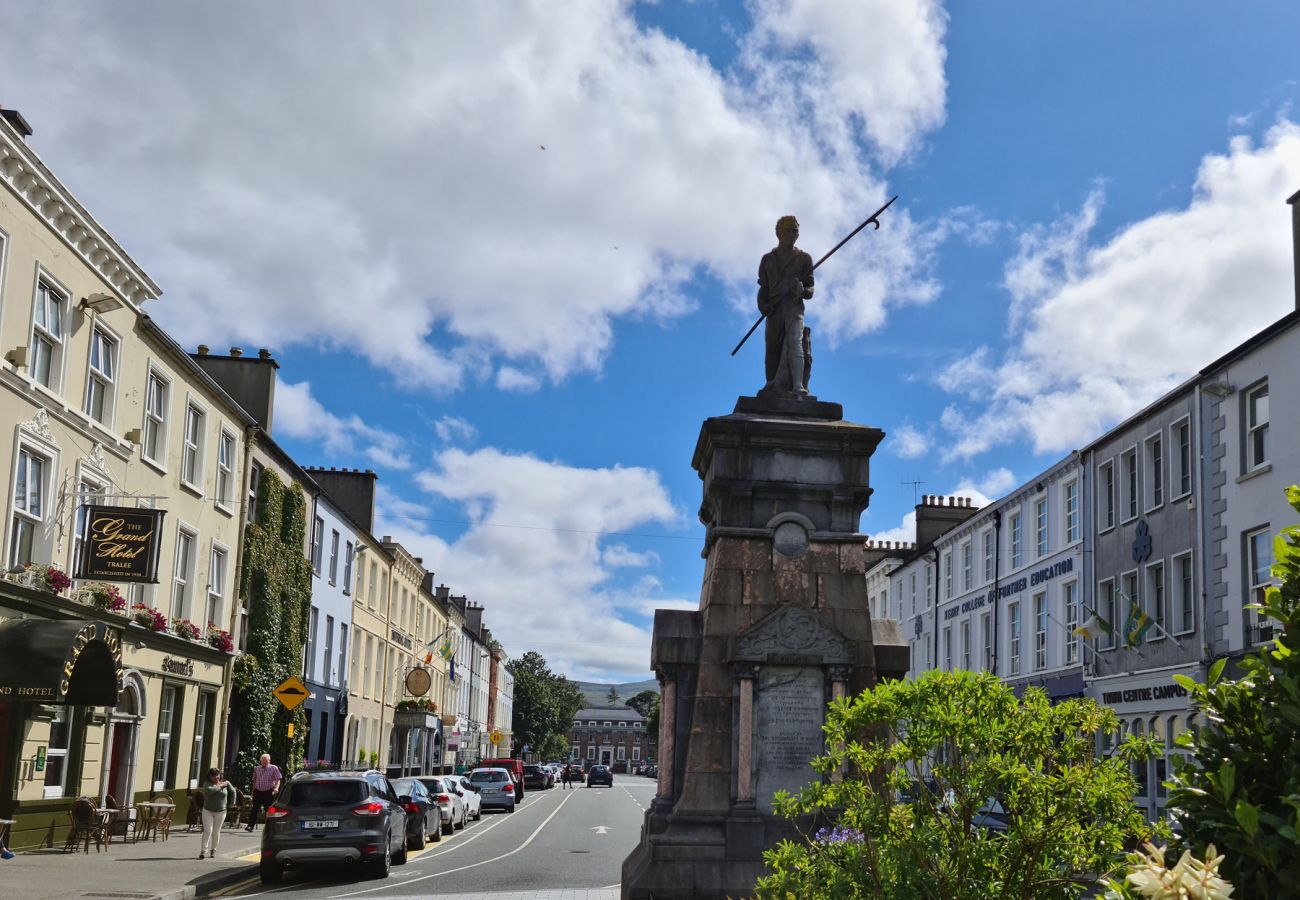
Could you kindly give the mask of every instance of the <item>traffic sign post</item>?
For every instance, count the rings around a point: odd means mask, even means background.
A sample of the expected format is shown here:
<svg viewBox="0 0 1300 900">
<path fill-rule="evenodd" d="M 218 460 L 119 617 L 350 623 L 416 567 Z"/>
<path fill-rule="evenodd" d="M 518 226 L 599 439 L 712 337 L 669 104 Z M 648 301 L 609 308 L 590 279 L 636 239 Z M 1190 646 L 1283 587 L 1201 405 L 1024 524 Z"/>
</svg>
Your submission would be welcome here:
<svg viewBox="0 0 1300 900">
<path fill-rule="evenodd" d="M 498 730 L 494 730 L 489 734 L 489 739 L 493 746 L 498 746 L 501 742 L 503 738 L 501 732 Z"/>
<path fill-rule="evenodd" d="M 300 679 L 295 676 L 290 676 L 274 689 L 273 694 L 286 709 L 292 711 L 309 697 L 309 692 Z"/>
</svg>

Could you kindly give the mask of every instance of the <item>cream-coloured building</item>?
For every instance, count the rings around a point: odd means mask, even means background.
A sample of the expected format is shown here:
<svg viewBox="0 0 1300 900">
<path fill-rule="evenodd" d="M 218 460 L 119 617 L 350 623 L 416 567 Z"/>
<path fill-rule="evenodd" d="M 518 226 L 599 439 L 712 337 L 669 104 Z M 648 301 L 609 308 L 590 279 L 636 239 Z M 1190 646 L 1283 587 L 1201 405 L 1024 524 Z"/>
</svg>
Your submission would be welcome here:
<svg viewBox="0 0 1300 900">
<path fill-rule="evenodd" d="M 219 765 L 229 654 L 214 646 L 230 628 L 245 496 L 246 442 L 254 422 L 143 310 L 161 291 L 36 155 L 22 117 L 5 110 L 0 119 L 0 429 L 8 438 L 9 449 L 1 455 L 4 527 L 0 545 L 6 574 L 0 581 L 0 817 L 16 819 L 11 842 L 20 848 L 60 838 L 72 802 L 80 796 L 127 805 L 158 792 L 174 797 L 184 815 L 188 793 L 210 765 Z M 64 586 L 59 579 L 74 574 L 88 545 L 102 574 Z M 96 609 L 92 597 L 107 597 L 107 584 L 116 584 L 131 610 Z M 157 561 L 149 583 L 114 581 L 132 571 L 145 576 Z M 194 640 L 180 636 L 179 619 L 198 627 Z M 91 506 L 121 508 L 122 514 L 89 515 Z M 164 630 L 133 624 L 155 616 Z"/>
</svg>

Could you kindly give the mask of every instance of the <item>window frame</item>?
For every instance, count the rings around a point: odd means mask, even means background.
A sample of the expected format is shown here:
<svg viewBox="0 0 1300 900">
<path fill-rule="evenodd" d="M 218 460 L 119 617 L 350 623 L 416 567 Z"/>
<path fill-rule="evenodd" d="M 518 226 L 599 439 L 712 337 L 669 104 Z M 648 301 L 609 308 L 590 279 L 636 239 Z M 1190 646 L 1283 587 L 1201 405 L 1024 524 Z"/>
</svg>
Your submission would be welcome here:
<svg viewBox="0 0 1300 900">
<path fill-rule="evenodd" d="M 323 516 L 314 515 L 311 536 L 311 555 L 310 560 L 314 574 L 319 577 L 322 571 L 322 553 L 324 522 Z"/>
<path fill-rule="evenodd" d="M 167 790 L 169 782 L 174 782 L 178 745 L 176 738 L 183 720 L 184 685 L 164 680 L 159 707 L 159 714 L 152 765 L 151 780 L 153 791 Z M 166 705 L 170 694 L 173 702 L 170 708 Z"/>
<path fill-rule="evenodd" d="M 27 332 L 28 356 L 27 377 L 37 387 L 61 399 L 64 394 L 68 342 L 71 337 L 72 292 L 58 279 L 42 266 L 38 265 L 33 289 L 31 311 Z M 44 309 L 47 325 L 41 325 L 37 320 L 38 303 L 44 307 L 44 298 L 55 295 L 60 301 L 58 321 L 59 334 L 53 334 L 48 327 L 48 309 Z M 48 338 L 50 343 L 48 373 L 51 384 L 41 380 L 37 374 L 39 356 L 37 340 L 44 342 Z"/>
<path fill-rule="evenodd" d="M 84 744 L 84 729 L 86 712 L 79 706 L 61 704 L 56 707 L 56 712 L 50 719 L 51 732 L 46 745 L 46 766 L 42 783 L 42 799 L 60 799 L 68 796 L 70 770 L 79 763 L 78 754 L 80 749 L 79 745 Z M 66 715 L 66 728 L 64 734 L 64 747 L 54 747 L 54 724 L 59 718 L 60 712 Z M 52 764 L 57 759 L 60 763 L 58 783 L 53 785 L 49 783 L 50 776 L 56 770 Z"/>
<path fill-rule="evenodd" d="M 962 619 L 959 628 L 959 643 L 961 658 L 961 668 L 967 671 L 971 671 L 972 655 L 972 651 L 971 618 L 968 616 Z"/>
<path fill-rule="evenodd" d="M 1020 672 L 1022 625 L 1020 600 L 1008 603 L 1008 676 L 1018 676 Z"/>
<path fill-rule="evenodd" d="M 1121 465 L 1121 482 L 1119 490 L 1122 505 L 1120 525 L 1136 520 L 1140 513 L 1140 505 L 1139 496 L 1141 487 L 1138 469 L 1140 463 L 1137 450 L 1137 445 L 1133 444 L 1118 455 Z"/>
<path fill-rule="evenodd" d="M 206 407 L 195 399 L 193 395 L 187 395 L 185 410 L 182 426 L 182 445 L 180 465 L 180 485 L 198 495 L 203 497 L 203 474 L 206 452 L 206 436 L 208 412 Z M 192 437 L 190 432 L 192 416 L 197 418 L 196 433 Z"/>
<path fill-rule="evenodd" d="M 207 622 L 223 629 L 226 588 L 229 582 L 230 548 L 214 539 L 210 542 L 209 565 L 207 583 L 205 613 L 216 612 L 216 616 L 207 618 Z M 214 575 L 219 570 L 221 574 L 220 584 L 215 584 Z M 224 558 L 221 566 L 216 565 L 218 556 Z"/>
<path fill-rule="evenodd" d="M 1142 488 L 1144 513 L 1150 513 L 1164 506 L 1166 496 L 1165 483 L 1165 476 L 1167 468 L 1163 428 L 1147 436 L 1142 442 L 1144 475 Z"/>
<path fill-rule="evenodd" d="M 1242 474 L 1253 472 L 1269 465 L 1270 457 L 1268 444 L 1271 419 L 1271 403 L 1268 404 L 1263 422 L 1251 424 L 1254 412 L 1252 405 L 1253 398 L 1262 393 L 1266 400 L 1270 397 L 1268 378 L 1264 378 L 1244 389 L 1241 394 L 1242 438 Z M 1256 459 L 1254 453 L 1255 433 L 1262 433 L 1263 459 Z"/>
<path fill-rule="evenodd" d="M 117 385 L 120 372 L 120 356 L 121 338 L 98 318 L 90 330 L 86 369 L 86 378 L 82 412 L 91 421 L 110 430 L 114 429 L 117 406 Z M 105 374 L 102 366 L 97 370 L 94 364 L 97 338 L 102 338 L 107 347 L 110 373 Z M 102 418 L 93 413 L 91 407 L 93 389 L 97 384 L 103 392 L 101 408 Z M 105 354 L 101 351 L 101 360 Z"/>
<path fill-rule="evenodd" d="M 339 550 L 341 537 L 340 532 L 336 529 L 331 529 L 331 547 L 329 565 L 329 585 L 337 585 L 339 554 Z"/>
<path fill-rule="evenodd" d="M 1110 633 L 1103 632 L 1097 639 L 1097 650 L 1112 650 L 1117 646 L 1119 626 L 1117 614 L 1119 595 L 1117 577 L 1111 576 L 1097 581 L 1097 612 L 1099 616 L 1107 621 L 1111 627 Z"/>
<path fill-rule="evenodd" d="M 1270 571 L 1275 558 L 1272 549 L 1272 531 L 1269 524 L 1246 529 L 1242 534 L 1244 552 L 1242 558 L 1244 563 L 1242 574 L 1246 591 L 1246 605 L 1264 603 L 1267 589 L 1277 584 Z M 1258 610 L 1244 609 L 1243 621 L 1245 633 L 1245 645 L 1249 648 L 1271 640 L 1275 628 L 1270 620 L 1262 617 Z M 1257 559 L 1255 538 L 1261 538 L 1261 545 L 1267 553 L 1268 563 L 1263 567 Z M 1257 581 L 1256 577 L 1262 568 L 1267 574 L 1263 581 Z M 1257 634 L 1257 639 L 1251 636 Z"/>
<path fill-rule="evenodd" d="M 193 620 L 189 608 L 193 599 L 192 587 L 197 575 L 197 567 L 196 550 L 200 543 L 198 530 L 182 521 L 178 521 L 173 555 L 172 588 L 169 600 L 169 618 Z M 180 564 L 181 560 L 180 555 L 183 536 L 188 539 L 189 552 L 188 557 L 188 568 L 184 573 L 185 577 L 181 579 Z M 178 589 L 180 593 L 180 601 L 179 610 L 177 601 Z"/>
<path fill-rule="evenodd" d="M 962 574 L 962 593 L 968 592 L 972 589 L 974 581 L 973 554 L 973 539 L 967 538 L 960 543 Z"/>
<path fill-rule="evenodd" d="M 1172 465 L 1175 458 L 1174 454 L 1169 454 L 1170 466 L 1169 498 L 1171 502 L 1180 500 L 1189 496 L 1194 492 L 1195 482 L 1195 454 L 1190 415 L 1186 415 L 1169 425 L 1170 437 L 1169 446 L 1177 450 L 1178 475 L 1175 479 Z M 1183 459 L 1184 444 L 1181 439 L 1184 428 L 1187 436 L 1186 451 L 1186 460 Z M 1174 493 L 1175 480 L 1178 484 L 1178 494 Z M 1186 489 L 1181 485 L 1186 480 Z"/>
<path fill-rule="evenodd" d="M 1099 518 L 1102 526 L 1098 528 L 1098 533 L 1104 533 L 1115 528 L 1117 523 L 1117 505 L 1115 470 L 1115 457 L 1111 457 L 1098 465 L 1097 486 L 1097 502 L 1102 514 Z"/>
<path fill-rule="evenodd" d="M 107 495 L 111 480 L 95 467 L 87 466 L 84 462 L 78 464 L 73 482 L 76 486 L 74 497 L 74 507 L 70 562 L 67 571 L 70 576 L 74 575 L 80 567 L 80 558 L 84 544 L 83 534 L 86 526 L 85 505 L 91 497 Z M 83 491 L 83 485 L 92 487 L 91 491 Z"/>
<path fill-rule="evenodd" d="M 229 514 L 233 514 L 233 497 L 235 481 L 234 462 L 238 455 L 238 442 L 234 432 L 223 423 L 218 430 L 217 448 L 214 473 L 214 505 Z M 230 452 L 225 451 L 228 443 Z"/>
<path fill-rule="evenodd" d="M 1035 621 L 1034 638 L 1034 672 L 1045 671 L 1048 667 L 1048 655 L 1047 638 L 1050 613 L 1048 608 L 1047 591 L 1041 591 L 1033 595 Z"/>
<path fill-rule="evenodd" d="M 16 444 L 11 479 L 9 483 L 9 513 L 5 535 L 7 545 L 6 562 L 10 569 L 32 562 L 39 562 L 41 557 L 45 556 L 48 545 L 43 534 L 45 523 L 51 512 L 51 497 L 54 485 L 54 473 L 57 468 L 57 458 L 35 442 L 29 442 L 23 435 Z M 33 459 L 41 461 L 41 470 L 36 480 L 38 487 L 37 497 L 40 513 L 34 516 L 30 511 L 32 494 L 31 463 Z M 25 530 L 30 529 L 27 559 L 19 559 L 17 552 L 21 543 L 18 538 L 20 519 Z M 20 509 L 18 488 L 20 471 L 24 479 L 23 503 Z M 28 463 L 24 465 L 23 456 L 28 456 Z"/>
<path fill-rule="evenodd" d="M 1148 631 L 1146 642 L 1150 643 L 1164 639 L 1168 630 L 1168 590 L 1167 571 L 1164 558 L 1146 563 L 1143 568 L 1143 578 L 1146 597 L 1143 602 L 1143 607 L 1154 623 L 1153 627 Z"/>
<path fill-rule="evenodd" d="M 1063 524 L 1063 546 L 1068 546 L 1080 541 L 1082 532 L 1081 525 L 1080 480 L 1075 478 L 1064 483 L 1061 487 Z"/>
<path fill-rule="evenodd" d="M 992 584 L 995 568 L 995 549 L 994 530 L 990 527 L 981 532 L 982 566 L 983 584 Z"/>
<path fill-rule="evenodd" d="M 1049 499 L 1045 496 L 1035 500 L 1035 545 L 1036 559 L 1044 559 L 1050 551 L 1050 522 Z"/>
<path fill-rule="evenodd" d="M 1009 530 L 1011 535 L 1010 558 L 1010 569 L 1014 572 L 1023 566 L 1023 512 L 1019 509 L 1009 515 Z"/>
<path fill-rule="evenodd" d="M 143 406 L 140 451 L 141 460 L 163 474 L 168 472 L 169 426 L 173 387 L 173 379 L 151 361 L 147 370 L 145 394 Z M 155 380 L 162 390 L 161 414 L 153 408 L 155 396 L 154 386 Z M 151 443 L 156 444 L 156 457 L 150 449 Z M 156 439 L 151 441 L 151 433 Z"/>
<path fill-rule="evenodd" d="M 982 660 L 982 667 L 984 671 L 992 672 L 993 647 L 992 612 L 985 612 L 981 616 Z"/>
<path fill-rule="evenodd" d="M 1076 578 L 1061 583 L 1061 592 L 1066 640 L 1064 659 L 1065 665 L 1074 665 L 1081 662 L 1082 650 L 1080 643 L 1082 639 L 1073 632 L 1080 625 L 1081 612 L 1079 582 Z"/>
<path fill-rule="evenodd" d="M 952 672 L 952 639 L 951 626 L 944 626 L 942 630 L 942 639 L 941 644 L 943 652 L 943 671 Z"/>
<path fill-rule="evenodd" d="M 945 599 L 951 599 L 953 596 L 953 558 L 954 552 L 952 548 L 949 548 L 944 551 L 943 557 L 944 571 L 944 585 Z"/>
<path fill-rule="evenodd" d="M 1197 583 L 1193 549 L 1170 557 L 1171 568 L 1180 570 L 1172 574 L 1177 574 L 1177 596 L 1175 602 L 1170 605 L 1171 619 L 1176 612 L 1178 628 L 1169 630 L 1176 636 L 1193 633 L 1196 628 L 1196 587 Z M 1183 628 L 1183 623 L 1186 619 L 1186 613 L 1190 613 L 1190 624 Z M 1189 578 L 1184 578 L 1181 570 L 1185 564 Z M 1175 584 L 1172 578 L 1167 581 L 1167 589 Z"/>
<path fill-rule="evenodd" d="M 1117 585 L 1119 598 L 1123 611 L 1123 621 L 1127 622 L 1130 608 L 1135 604 L 1139 610 L 1145 610 L 1143 575 L 1140 568 L 1135 568 L 1119 573 Z M 1125 646 L 1127 646 L 1127 635 L 1121 634 Z M 1129 592 L 1130 580 L 1135 589 L 1133 592 Z M 1123 628 L 1122 624 L 1116 627 L 1122 632 Z"/>
</svg>

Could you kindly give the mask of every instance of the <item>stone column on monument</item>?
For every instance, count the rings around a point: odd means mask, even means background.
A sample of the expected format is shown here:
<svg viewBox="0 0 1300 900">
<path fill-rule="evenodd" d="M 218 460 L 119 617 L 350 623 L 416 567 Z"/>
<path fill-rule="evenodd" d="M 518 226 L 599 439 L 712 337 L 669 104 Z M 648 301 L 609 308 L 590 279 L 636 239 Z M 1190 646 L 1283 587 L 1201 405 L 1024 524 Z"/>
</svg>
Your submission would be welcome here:
<svg viewBox="0 0 1300 900">
<path fill-rule="evenodd" d="M 658 797 L 666 801 L 672 801 L 675 788 L 673 776 L 675 752 L 676 710 L 677 679 L 675 670 L 666 667 L 659 672 L 661 683 L 660 714 L 658 745 Z"/>
<path fill-rule="evenodd" d="M 737 772 L 737 805 L 754 805 L 753 778 L 753 734 L 754 680 L 757 674 L 757 667 L 752 665 L 741 665 L 737 670 L 739 682 L 738 737 Z"/>
<path fill-rule="evenodd" d="M 845 666 L 831 666 L 828 671 L 831 682 L 831 694 L 832 702 L 845 698 L 847 691 L 847 684 L 851 673 L 849 668 Z M 842 782 L 844 775 L 844 768 L 841 764 L 831 775 L 832 782 L 837 783 Z M 843 751 L 843 745 L 841 741 L 835 746 L 836 751 Z"/>
</svg>

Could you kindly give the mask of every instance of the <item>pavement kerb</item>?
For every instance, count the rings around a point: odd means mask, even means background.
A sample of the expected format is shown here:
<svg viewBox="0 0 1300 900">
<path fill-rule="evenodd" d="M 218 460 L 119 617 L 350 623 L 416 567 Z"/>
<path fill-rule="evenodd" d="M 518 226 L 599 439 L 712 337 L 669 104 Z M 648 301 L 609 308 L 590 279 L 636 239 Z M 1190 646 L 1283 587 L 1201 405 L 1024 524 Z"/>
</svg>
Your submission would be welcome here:
<svg viewBox="0 0 1300 900">
<path fill-rule="evenodd" d="M 246 859 L 250 866 L 239 869 L 228 869 L 201 877 L 188 886 L 190 893 L 188 897 L 173 898 L 169 896 L 156 897 L 152 900 L 191 900 L 197 892 L 210 893 L 247 879 L 257 871 L 255 865 L 261 852 L 251 854 L 240 852 L 225 854 L 218 854 L 218 858 L 236 860 Z"/>
</svg>

